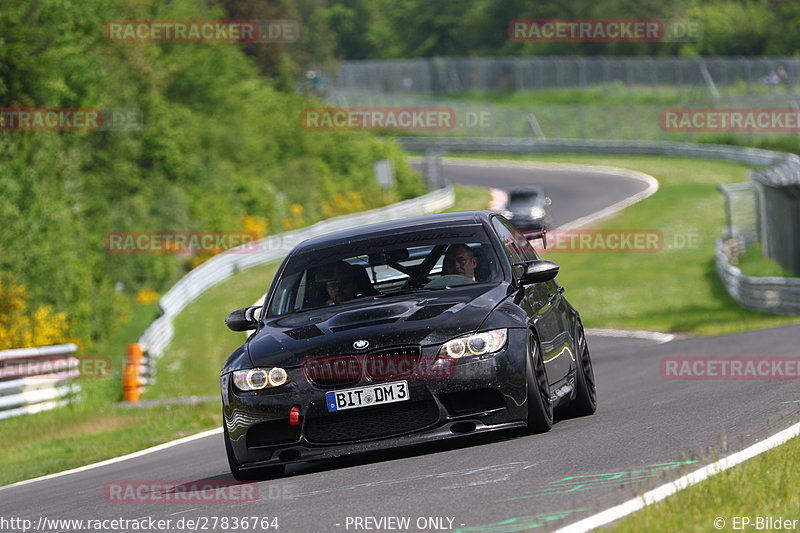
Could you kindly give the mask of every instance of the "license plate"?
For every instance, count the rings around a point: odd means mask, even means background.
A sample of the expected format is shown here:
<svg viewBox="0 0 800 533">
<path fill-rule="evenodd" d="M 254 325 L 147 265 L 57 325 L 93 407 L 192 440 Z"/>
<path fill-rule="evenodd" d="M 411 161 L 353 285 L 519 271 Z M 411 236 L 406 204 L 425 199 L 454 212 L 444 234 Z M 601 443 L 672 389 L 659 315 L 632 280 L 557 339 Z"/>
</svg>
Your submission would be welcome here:
<svg viewBox="0 0 800 533">
<path fill-rule="evenodd" d="M 328 412 L 332 412 L 362 407 L 405 401 L 410 399 L 407 382 L 405 381 L 394 382 L 330 392 L 326 393 L 326 400 Z"/>
</svg>

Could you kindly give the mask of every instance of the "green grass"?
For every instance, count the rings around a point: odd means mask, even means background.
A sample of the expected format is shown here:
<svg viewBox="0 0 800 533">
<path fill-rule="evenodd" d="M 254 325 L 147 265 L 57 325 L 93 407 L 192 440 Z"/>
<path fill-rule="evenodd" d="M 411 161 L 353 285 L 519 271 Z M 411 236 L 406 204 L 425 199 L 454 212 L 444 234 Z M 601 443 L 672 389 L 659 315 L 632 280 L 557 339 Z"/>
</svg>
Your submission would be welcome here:
<svg viewBox="0 0 800 533">
<path fill-rule="evenodd" d="M 79 351 L 79 355 L 108 357 L 111 363 L 111 374 L 100 378 L 81 379 L 77 382 L 81 389 L 79 399 L 64 407 L 39 413 L 0 420 L 0 433 L 14 436 L 14 446 L 8 446 L 0 460 L 0 486 L 17 481 L 76 467 L 141 449 L 215 426 L 216 410 L 203 405 L 191 406 L 169 406 L 135 409 L 126 409 L 118 405 L 121 395 L 121 377 L 127 344 L 135 340 L 148 325 L 157 317 L 156 304 L 133 306 L 122 325 L 100 341 Z"/>
<path fill-rule="evenodd" d="M 405 132 L 405 135 L 463 137 L 529 137 L 534 135 L 528 116 L 533 113 L 543 133 L 548 139 L 601 139 L 682 141 L 756 146 L 785 145 L 797 150 L 797 136 L 791 133 L 777 132 L 717 132 L 663 131 L 661 114 L 664 109 L 697 108 L 754 108 L 787 107 L 793 95 L 784 88 L 752 85 L 749 92 L 745 85 L 725 87 L 722 100 L 712 98 L 705 86 L 681 87 L 666 85 L 627 85 L 619 82 L 611 84 L 519 91 L 471 91 L 438 95 L 415 93 L 396 93 L 380 96 L 350 95 L 351 105 L 445 106 L 455 110 L 456 128 L 443 133 Z M 488 113 L 488 125 L 471 124 L 467 118 L 482 112 Z"/>
<path fill-rule="evenodd" d="M 664 85 L 631 85 L 620 82 L 606 84 L 595 84 L 584 87 L 571 87 L 516 91 L 482 91 L 474 90 L 455 93 L 446 93 L 440 97 L 447 99 L 489 103 L 517 107 L 532 107 L 546 105 L 598 105 L 637 104 L 656 104 L 667 105 L 693 103 L 714 104 L 714 98 L 705 85 L 688 86 Z M 785 98 L 794 94 L 785 86 L 771 86 L 754 84 L 748 89 L 745 84 L 722 87 L 723 99 L 772 98 Z M 418 93 L 418 97 L 430 97 L 431 95 Z"/>
<path fill-rule="evenodd" d="M 604 85 L 594 85 L 584 88 L 573 87 L 560 89 L 555 88 L 536 90 L 514 91 L 468 91 L 460 93 L 447 93 L 444 97 L 448 99 L 460 99 L 477 102 L 484 102 L 515 107 L 532 107 L 544 105 L 606 105 L 636 103 L 647 104 L 679 104 L 689 97 L 695 99 L 711 99 L 707 91 L 690 92 L 675 86 L 630 86 L 620 83 Z"/>
<path fill-rule="evenodd" d="M 219 402 L 189 406 L 185 405 L 127 409 L 113 403 L 75 402 L 70 406 L 36 414 L 17 417 L 0 422 L 0 430 L 6 435 L 13 435 L 13 446 L 7 446 L 0 461 L 0 486 L 18 481 L 84 465 L 118 456 L 215 427 L 219 425 Z"/>
<path fill-rule="evenodd" d="M 800 462 L 800 439 L 795 438 L 783 445 L 706 480 L 600 530 L 609 533 L 670 532 L 704 532 L 715 531 L 714 520 L 720 517 L 725 520 L 724 531 L 734 531 L 733 517 L 750 517 L 754 521 L 758 516 L 789 519 L 800 519 L 800 493 L 797 489 L 797 466 Z M 747 527 L 738 526 L 739 530 L 756 531 L 755 522 Z M 783 530 L 794 531 L 800 530 L 800 521 L 795 526 Z M 774 531 L 770 527 L 759 531 Z"/>
<path fill-rule="evenodd" d="M 246 338 L 246 334 L 229 331 L 224 323 L 225 317 L 233 310 L 251 305 L 265 293 L 280 262 L 275 262 L 246 270 L 204 293 L 174 319 L 175 338 L 158 361 L 156 384 L 147 391 L 143 399 L 196 395 L 217 394 L 219 385 L 219 372 L 225 360 Z M 181 384 L 180 390 L 176 390 L 175 383 Z"/>
<path fill-rule="evenodd" d="M 723 199 L 714 184 L 744 181 L 748 167 L 740 164 L 684 158 L 578 155 L 542 155 L 521 157 L 475 154 L 475 158 L 517 159 L 606 165 L 634 169 L 654 176 L 661 184 L 656 194 L 628 208 L 613 218 L 599 224 L 597 228 L 624 230 L 657 230 L 663 234 L 666 245 L 685 235 L 696 236 L 700 244 L 696 249 L 668 249 L 655 253 L 583 253 L 545 252 L 544 256 L 561 264 L 558 281 L 566 287 L 566 296 L 580 312 L 587 327 L 603 327 L 680 332 L 701 335 L 714 335 L 800 322 L 800 317 L 771 315 L 749 311 L 741 307 L 727 294 L 714 268 L 714 241 L 722 232 L 724 224 Z"/>
<path fill-rule="evenodd" d="M 742 255 L 736 266 L 746 275 L 760 277 L 768 277 L 772 276 L 781 277 L 795 277 L 792 271 L 783 267 L 773 259 L 764 256 L 763 250 L 759 242 L 748 247 Z"/>
<path fill-rule="evenodd" d="M 0 421 L 0 433 L 14 436 L 14 446 L 8 448 L 0 459 L 0 485 L 72 468 L 139 450 L 220 425 L 220 402 L 216 400 L 195 405 L 165 405 L 153 407 L 124 408 L 117 403 L 121 398 L 121 371 L 127 344 L 134 341 L 156 316 L 155 304 L 134 307 L 125 324 L 86 352 L 111 357 L 113 372 L 107 378 L 81 380 L 84 399 L 62 408 Z M 277 262 L 246 270 L 206 292 L 186 308 L 174 321 L 175 337 L 165 354 L 157 363 L 157 381 L 141 398 L 148 399 L 218 394 L 218 373 L 228 355 L 245 340 L 244 334 L 229 331 L 224 325 L 224 319 L 231 310 L 250 305 L 265 293 L 278 265 Z M 485 209 L 490 199 L 488 190 L 477 187 L 456 186 L 456 204 L 451 210 Z"/>
</svg>

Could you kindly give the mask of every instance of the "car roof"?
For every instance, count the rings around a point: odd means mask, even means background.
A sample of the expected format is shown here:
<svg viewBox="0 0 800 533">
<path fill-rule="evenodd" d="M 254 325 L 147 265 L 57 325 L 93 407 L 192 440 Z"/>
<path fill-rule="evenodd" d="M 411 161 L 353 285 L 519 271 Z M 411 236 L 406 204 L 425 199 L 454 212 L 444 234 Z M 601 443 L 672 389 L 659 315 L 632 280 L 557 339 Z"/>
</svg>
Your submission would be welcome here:
<svg viewBox="0 0 800 533">
<path fill-rule="evenodd" d="M 520 186 L 511 188 L 507 191 L 509 195 L 516 194 L 521 194 L 534 192 L 539 193 L 544 193 L 544 188 L 539 185 L 533 185 L 529 186 Z"/>
<path fill-rule="evenodd" d="M 484 211 L 467 211 L 437 214 L 388 221 L 342 230 L 311 238 L 298 244 L 292 253 L 294 254 L 306 252 L 318 248 L 347 243 L 353 240 L 411 230 L 419 230 L 469 225 L 482 225 L 489 222 L 490 215 L 496 215 L 496 212 L 486 210 Z"/>
</svg>

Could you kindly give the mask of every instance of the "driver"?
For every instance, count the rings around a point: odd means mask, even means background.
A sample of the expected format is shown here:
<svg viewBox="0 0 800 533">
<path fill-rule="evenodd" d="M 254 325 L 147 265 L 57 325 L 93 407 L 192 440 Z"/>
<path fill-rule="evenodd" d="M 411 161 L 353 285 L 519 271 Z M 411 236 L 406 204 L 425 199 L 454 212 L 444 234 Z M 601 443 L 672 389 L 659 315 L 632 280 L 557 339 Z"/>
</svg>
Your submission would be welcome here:
<svg viewBox="0 0 800 533">
<path fill-rule="evenodd" d="M 474 255 L 473 249 L 465 244 L 454 244 L 450 246 L 445 254 L 443 264 L 443 275 L 460 275 L 475 280 L 475 269 L 478 263 L 478 259 Z"/>
</svg>

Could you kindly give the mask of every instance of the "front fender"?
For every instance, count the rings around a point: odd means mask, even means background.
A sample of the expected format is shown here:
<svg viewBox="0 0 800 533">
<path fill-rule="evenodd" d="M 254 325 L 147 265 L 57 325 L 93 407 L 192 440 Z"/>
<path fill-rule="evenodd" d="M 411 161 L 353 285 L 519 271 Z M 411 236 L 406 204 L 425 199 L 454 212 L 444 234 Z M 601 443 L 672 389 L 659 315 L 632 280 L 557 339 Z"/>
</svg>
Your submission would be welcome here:
<svg viewBox="0 0 800 533">
<path fill-rule="evenodd" d="M 234 351 L 227 359 L 221 371 L 221 375 L 227 374 L 235 370 L 253 368 L 253 364 L 247 348 L 247 344 L 243 344 Z"/>
</svg>

